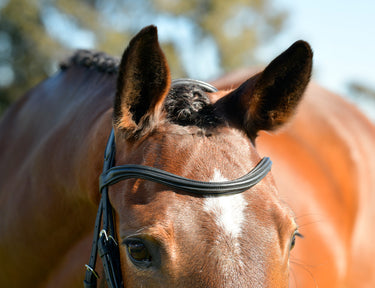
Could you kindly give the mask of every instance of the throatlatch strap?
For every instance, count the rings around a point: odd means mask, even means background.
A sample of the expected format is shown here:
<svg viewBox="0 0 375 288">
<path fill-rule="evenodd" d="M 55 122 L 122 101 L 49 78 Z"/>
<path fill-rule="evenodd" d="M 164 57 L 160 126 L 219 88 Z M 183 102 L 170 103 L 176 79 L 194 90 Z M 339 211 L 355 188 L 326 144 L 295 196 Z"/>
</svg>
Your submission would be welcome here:
<svg viewBox="0 0 375 288">
<path fill-rule="evenodd" d="M 95 270 L 97 255 L 98 239 L 99 235 L 99 231 L 101 224 L 102 211 L 104 210 L 102 208 L 103 202 L 101 198 L 96 218 L 94 231 L 93 236 L 92 250 L 91 253 L 90 257 L 89 264 L 86 265 L 86 270 L 84 282 L 84 288 L 96 288 L 97 286 L 97 280 L 99 276 Z"/>
<path fill-rule="evenodd" d="M 123 280 L 122 282 L 120 259 L 118 245 L 116 241 L 114 220 L 113 219 L 112 207 L 109 202 L 108 193 L 108 186 L 100 187 L 101 198 L 96 218 L 95 225 L 92 248 L 89 264 L 86 267 L 86 271 L 84 283 L 85 288 L 97 288 L 97 280 L 99 276 L 95 270 L 97 256 L 98 252 L 103 264 L 105 277 L 109 288 L 119 288 L 123 286 Z M 104 171 L 108 170 L 113 164 L 115 155 L 114 138 L 114 131 L 112 130 L 106 147 L 104 159 L 103 170 Z M 103 226 L 101 230 L 101 227 L 102 218 L 103 220 Z"/>
</svg>

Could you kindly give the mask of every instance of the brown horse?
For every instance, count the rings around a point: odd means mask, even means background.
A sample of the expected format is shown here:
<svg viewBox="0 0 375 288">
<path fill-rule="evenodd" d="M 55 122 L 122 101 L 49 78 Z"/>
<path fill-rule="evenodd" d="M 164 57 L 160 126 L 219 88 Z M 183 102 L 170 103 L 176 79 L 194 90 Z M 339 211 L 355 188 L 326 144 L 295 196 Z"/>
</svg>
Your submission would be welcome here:
<svg viewBox="0 0 375 288">
<path fill-rule="evenodd" d="M 314 85 L 308 86 L 305 98 L 301 100 L 310 78 L 312 63 L 312 53 L 308 43 L 298 41 L 273 61 L 262 71 L 254 75 L 230 75 L 213 83 L 222 91 L 209 92 L 195 82 L 180 82 L 172 85 L 167 62 L 159 46 L 155 27 L 147 27 L 134 37 L 125 51 L 120 64 L 102 54 L 80 52 L 62 66 L 62 70 L 30 91 L 7 111 L 0 125 L 0 282 L 2 287 L 82 287 L 86 264 L 89 260 L 95 217 L 101 197 L 98 187 L 107 139 L 113 126 L 116 145 L 115 165 L 134 164 L 154 167 L 187 178 L 208 182 L 226 181 L 241 177 L 256 166 L 263 155 L 272 157 L 274 169 L 256 185 L 242 193 L 221 196 L 193 195 L 153 181 L 138 179 L 123 180 L 109 187 L 109 197 L 114 213 L 124 287 L 375 287 L 375 234 L 373 228 L 375 213 L 375 158 L 371 150 L 375 143 L 375 129 L 357 110 L 338 97 Z M 297 110 L 296 116 L 276 135 L 263 133 L 284 125 Z M 101 262 L 95 269 L 101 275 Z M 105 285 L 103 276 L 98 279 Z"/>
</svg>

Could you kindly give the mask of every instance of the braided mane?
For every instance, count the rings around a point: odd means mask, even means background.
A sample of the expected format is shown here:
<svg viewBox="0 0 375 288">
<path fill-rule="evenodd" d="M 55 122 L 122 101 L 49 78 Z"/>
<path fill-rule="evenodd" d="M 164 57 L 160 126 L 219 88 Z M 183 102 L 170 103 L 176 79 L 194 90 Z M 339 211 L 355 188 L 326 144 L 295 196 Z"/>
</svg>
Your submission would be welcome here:
<svg viewBox="0 0 375 288">
<path fill-rule="evenodd" d="M 74 65 L 85 67 L 89 69 L 95 69 L 100 72 L 108 74 L 116 74 L 118 71 L 120 60 L 121 59 L 110 56 L 103 52 L 99 52 L 87 50 L 77 50 L 73 55 L 64 61 L 60 62 L 60 69 L 65 70 Z"/>
</svg>

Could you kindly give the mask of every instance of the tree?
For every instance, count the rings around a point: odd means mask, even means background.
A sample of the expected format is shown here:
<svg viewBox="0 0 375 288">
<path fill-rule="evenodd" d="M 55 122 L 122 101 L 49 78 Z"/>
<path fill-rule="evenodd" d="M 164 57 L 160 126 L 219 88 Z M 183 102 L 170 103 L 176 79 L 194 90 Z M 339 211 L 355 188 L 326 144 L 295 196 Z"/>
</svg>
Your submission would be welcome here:
<svg viewBox="0 0 375 288">
<path fill-rule="evenodd" d="M 348 86 L 351 95 L 352 95 L 355 97 L 363 97 L 368 99 L 369 100 L 375 101 L 375 89 L 371 87 L 366 84 L 360 83 L 361 82 L 357 82 L 353 81 L 355 82 L 350 82 Z"/>
<path fill-rule="evenodd" d="M 57 63 L 82 43 L 89 43 L 91 47 L 109 54 L 119 56 L 132 35 L 148 24 L 167 23 L 167 26 L 179 28 L 178 22 L 188 28 L 189 40 L 179 37 L 180 31 L 173 30 L 169 36 L 160 38 L 167 55 L 173 75 L 177 77 L 185 76 L 194 77 L 194 70 L 189 69 L 190 60 L 186 57 L 189 47 L 198 47 L 203 52 L 209 47 L 218 57 L 218 67 L 224 71 L 242 66 L 256 63 L 255 49 L 281 30 L 286 16 L 285 12 L 275 10 L 270 0 L 193 0 L 189 1 L 181 0 L 80 0 L 9 0 L 0 2 L 0 81 L 0 111 L 30 88 L 56 70 Z M 194 58 L 198 63 L 205 60 L 204 53 L 195 53 Z"/>
</svg>

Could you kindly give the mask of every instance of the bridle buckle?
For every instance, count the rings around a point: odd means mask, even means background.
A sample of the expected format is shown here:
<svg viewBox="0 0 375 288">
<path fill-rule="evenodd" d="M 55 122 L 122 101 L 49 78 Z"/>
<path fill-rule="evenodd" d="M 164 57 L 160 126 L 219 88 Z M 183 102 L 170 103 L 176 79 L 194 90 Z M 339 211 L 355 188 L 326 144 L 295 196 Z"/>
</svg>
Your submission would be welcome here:
<svg viewBox="0 0 375 288">
<path fill-rule="evenodd" d="M 98 279 L 101 277 L 97 274 L 97 273 L 92 267 L 87 264 L 85 264 L 86 270 L 90 272 Z"/>
<path fill-rule="evenodd" d="M 108 243 L 109 239 L 111 239 L 117 247 L 118 245 L 118 244 L 114 237 L 112 235 L 108 235 L 106 231 L 106 229 L 105 231 L 104 229 L 100 231 L 99 236 L 100 237 L 102 237 L 104 235 L 105 238 Z"/>
</svg>

